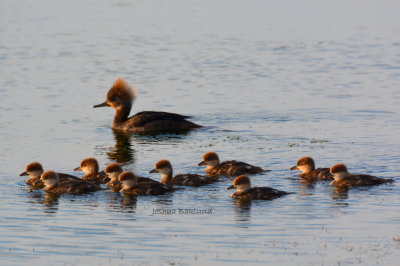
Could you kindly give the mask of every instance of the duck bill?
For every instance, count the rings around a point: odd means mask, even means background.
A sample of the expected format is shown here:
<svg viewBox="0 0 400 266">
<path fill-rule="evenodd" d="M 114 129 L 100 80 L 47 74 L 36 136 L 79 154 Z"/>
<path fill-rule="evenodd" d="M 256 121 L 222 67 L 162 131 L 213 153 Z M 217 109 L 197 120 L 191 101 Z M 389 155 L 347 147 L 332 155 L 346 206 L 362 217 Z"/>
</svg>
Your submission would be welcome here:
<svg viewBox="0 0 400 266">
<path fill-rule="evenodd" d="M 76 167 L 78 168 L 73 169 L 73 171 L 82 171 L 81 167 Z"/>
<path fill-rule="evenodd" d="M 233 185 L 230 186 L 225 189 L 228 190 L 235 189 L 235 186 Z"/>
<path fill-rule="evenodd" d="M 38 184 L 39 183 L 43 181 L 40 179 L 38 179 L 34 181 L 33 184 L 34 185 Z"/>
<path fill-rule="evenodd" d="M 200 161 L 202 162 L 198 163 L 198 166 L 203 166 L 208 164 L 204 161 Z"/>
<path fill-rule="evenodd" d="M 299 170 L 297 166 L 294 166 L 289 169 L 291 170 Z"/>
<path fill-rule="evenodd" d="M 96 105 L 93 106 L 93 108 L 106 107 L 110 107 L 110 106 L 107 102 L 103 102 L 103 103 Z"/>
<path fill-rule="evenodd" d="M 150 173 L 155 173 L 159 172 L 155 169 L 154 169 L 150 171 L 148 172 Z"/>
<path fill-rule="evenodd" d="M 23 172 L 18 176 L 28 176 L 28 174 L 25 170 L 24 172 Z"/>
</svg>

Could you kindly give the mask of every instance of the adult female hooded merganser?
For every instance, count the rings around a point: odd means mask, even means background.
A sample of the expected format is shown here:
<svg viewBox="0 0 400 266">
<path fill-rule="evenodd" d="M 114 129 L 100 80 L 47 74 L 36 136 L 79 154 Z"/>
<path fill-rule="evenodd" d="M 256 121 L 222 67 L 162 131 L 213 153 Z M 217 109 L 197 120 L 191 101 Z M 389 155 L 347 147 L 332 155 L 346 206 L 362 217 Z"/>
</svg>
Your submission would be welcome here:
<svg viewBox="0 0 400 266">
<path fill-rule="evenodd" d="M 43 168 L 41 164 L 37 162 L 32 162 L 25 167 L 25 171 L 19 175 L 22 176 L 28 176 L 30 177 L 26 180 L 26 184 L 30 186 L 34 189 L 40 189 L 44 187 L 44 183 L 40 181 L 40 177 L 43 172 L 44 172 Z M 80 178 L 72 175 L 62 173 L 58 173 L 60 181 L 71 180 L 69 179 L 76 180 L 81 180 Z"/>
<path fill-rule="evenodd" d="M 115 191 L 120 191 L 118 190 L 122 189 L 122 183 L 118 180 L 119 176 L 123 171 L 122 167 L 119 164 L 113 163 L 106 167 L 105 172 L 110 180 L 106 185 L 107 186 L 111 188 Z M 151 183 L 156 183 L 160 184 L 161 183 L 157 181 L 149 178 L 136 176 L 137 178 L 137 182 L 140 183 L 148 182 Z"/>
<path fill-rule="evenodd" d="M 56 172 L 52 171 L 47 171 L 42 174 L 40 179 L 44 184 L 43 190 L 50 193 L 61 193 L 76 194 L 80 194 L 97 191 L 100 187 L 90 182 L 79 180 L 80 181 L 72 180 L 66 180 L 62 182 L 60 181 L 59 176 Z"/>
<path fill-rule="evenodd" d="M 217 181 L 217 179 L 204 176 L 196 174 L 180 174 L 173 176 L 173 171 L 171 163 L 167 160 L 160 160 L 155 164 L 154 169 L 148 173 L 160 173 L 162 177 L 160 182 L 166 185 L 171 186 L 190 186 L 197 187 L 209 184 L 213 182 Z"/>
<path fill-rule="evenodd" d="M 114 120 L 112 124 L 113 129 L 138 133 L 167 132 L 172 132 L 188 130 L 202 127 L 185 119 L 192 117 L 186 116 L 174 113 L 151 111 L 146 111 L 140 112 L 129 118 L 128 117 L 132 107 L 133 102 L 136 96 L 136 93 L 132 86 L 121 78 L 117 78 L 107 94 L 105 102 L 94 106 L 94 108 L 101 107 L 111 107 L 115 109 L 115 113 Z"/>
<path fill-rule="evenodd" d="M 271 170 L 265 170 L 259 167 L 235 160 L 227 161 L 220 163 L 218 155 L 214 152 L 206 152 L 202 157 L 202 161 L 197 165 L 200 166 L 206 165 L 207 166 L 205 170 L 206 173 L 211 176 L 232 176 L 232 177 L 244 174 L 255 174 L 263 172 L 270 171 Z"/>
<path fill-rule="evenodd" d="M 246 175 L 240 175 L 233 180 L 232 185 L 227 188 L 227 190 L 232 189 L 237 189 L 230 197 L 237 199 L 250 200 L 271 200 L 291 193 L 274 189 L 269 187 L 255 187 L 251 188 L 250 178 Z"/>
<path fill-rule="evenodd" d="M 309 181 L 326 180 L 332 180 L 333 177 L 331 173 L 329 168 L 315 168 L 315 163 L 312 157 L 302 157 L 297 161 L 296 166 L 290 168 L 290 170 L 299 170 L 302 172 L 298 175 L 302 178 Z"/>
<path fill-rule="evenodd" d="M 81 161 L 80 167 L 75 168 L 74 171 L 83 171 L 86 175 L 82 176 L 82 180 L 93 182 L 97 184 L 104 184 L 108 182 L 109 180 L 104 172 L 99 172 L 99 165 L 96 159 L 94 158 L 87 158 Z"/>
<path fill-rule="evenodd" d="M 155 196 L 156 195 L 160 195 L 164 194 L 168 192 L 172 192 L 172 190 L 165 185 L 160 183 L 156 183 L 148 182 L 138 183 L 137 178 L 134 173 L 127 171 L 129 172 L 124 172 L 119 175 L 119 180 L 122 185 L 122 189 L 119 191 L 126 194 L 143 195 L 149 196 L 151 195 Z"/>
<path fill-rule="evenodd" d="M 339 187 L 362 186 L 370 186 L 388 183 L 395 181 L 393 179 L 389 179 L 381 178 L 374 176 L 362 174 L 350 174 L 347 169 L 347 167 L 343 164 L 336 164 L 331 167 L 330 172 L 333 176 L 334 180 L 330 183 L 334 186 Z"/>
</svg>

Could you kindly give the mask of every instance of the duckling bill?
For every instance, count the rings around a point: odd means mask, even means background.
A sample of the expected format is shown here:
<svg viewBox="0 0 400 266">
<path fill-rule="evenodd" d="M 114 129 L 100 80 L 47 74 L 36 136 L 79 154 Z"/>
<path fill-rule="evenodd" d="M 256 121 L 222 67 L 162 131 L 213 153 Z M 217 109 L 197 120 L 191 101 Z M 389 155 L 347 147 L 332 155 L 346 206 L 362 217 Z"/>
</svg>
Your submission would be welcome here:
<svg viewBox="0 0 400 266">
<path fill-rule="evenodd" d="M 121 78 L 117 78 L 107 94 L 106 101 L 100 104 L 93 106 L 94 108 L 105 107 L 112 107 L 115 111 L 114 119 L 112 125 L 112 129 L 137 133 L 154 133 L 171 132 L 184 131 L 203 127 L 187 120 L 185 120 L 192 117 L 174 113 L 154 111 L 146 111 L 140 112 L 131 117 L 128 117 L 130 113 L 133 103 L 136 97 L 136 93 L 131 85 Z"/>
</svg>

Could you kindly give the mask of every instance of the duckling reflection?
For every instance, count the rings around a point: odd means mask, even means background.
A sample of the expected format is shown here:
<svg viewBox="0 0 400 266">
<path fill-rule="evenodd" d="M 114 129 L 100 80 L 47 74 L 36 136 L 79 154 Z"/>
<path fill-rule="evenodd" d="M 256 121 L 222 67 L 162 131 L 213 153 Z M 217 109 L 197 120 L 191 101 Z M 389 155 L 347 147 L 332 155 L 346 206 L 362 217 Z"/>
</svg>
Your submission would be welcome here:
<svg viewBox="0 0 400 266">
<path fill-rule="evenodd" d="M 40 204 L 44 207 L 43 209 L 44 213 L 53 214 L 57 212 L 58 210 L 60 194 L 48 193 L 33 193 L 28 195 L 29 201 L 27 202 L 35 204 Z"/>
<path fill-rule="evenodd" d="M 335 201 L 335 205 L 342 207 L 346 207 L 350 204 L 346 202 L 343 202 L 348 199 L 348 194 L 349 188 L 347 187 L 332 187 L 331 198 Z"/>
<path fill-rule="evenodd" d="M 235 221 L 240 222 L 249 222 L 251 219 L 251 213 L 252 201 L 247 199 L 233 199 L 233 203 L 235 208 Z"/>
<path fill-rule="evenodd" d="M 120 206 L 122 210 L 127 210 L 128 213 L 136 213 L 137 203 L 137 197 L 136 195 L 128 194 L 123 194 L 120 202 Z"/>
</svg>

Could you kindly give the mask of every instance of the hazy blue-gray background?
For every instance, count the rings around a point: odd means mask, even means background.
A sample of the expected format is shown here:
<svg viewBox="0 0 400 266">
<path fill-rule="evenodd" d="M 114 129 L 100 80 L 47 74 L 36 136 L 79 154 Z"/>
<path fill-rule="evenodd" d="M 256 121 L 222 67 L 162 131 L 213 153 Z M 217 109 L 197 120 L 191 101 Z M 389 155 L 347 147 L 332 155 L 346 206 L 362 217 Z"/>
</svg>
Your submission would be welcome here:
<svg viewBox="0 0 400 266">
<path fill-rule="evenodd" d="M 400 1 L 181 1 L 0 1 L 0 211 L 0 253 L 4 264 L 39 263 L 43 265 L 66 264 L 205 264 L 291 264 L 308 265 L 366 264 L 398 265 L 400 244 L 392 239 L 400 234 L 399 194 L 400 106 Z M 225 188 L 229 182 L 223 182 L 202 188 L 180 191 L 171 196 L 140 198 L 136 201 L 110 192 L 100 192 L 88 196 L 52 198 L 39 192 L 27 192 L 23 179 L 17 176 L 30 161 L 40 161 L 45 168 L 70 173 L 84 157 L 95 156 L 103 166 L 114 161 L 127 163 L 125 168 L 146 176 L 156 161 L 163 158 L 171 159 L 176 172 L 202 172 L 196 166 L 204 151 L 216 150 L 222 159 L 239 159 L 272 169 L 270 173 L 252 177 L 253 184 L 270 186 L 298 193 L 272 202 L 255 202 L 249 206 L 241 206 L 231 200 Z M 109 109 L 92 109 L 93 105 L 104 101 L 105 94 L 117 76 L 123 77 L 137 88 L 138 96 L 132 111 L 151 110 L 171 111 L 194 116 L 194 121 L 209 127 L 187 135 L 150 137 L 114 135 L 110 128 L 113 112 Z M 355 189 L 346 194 L 337 194 L 326 182 L 309 187 L 298 182 L 296 174 L 287 170 L 300 156 L 314 156 L 318 166 L 328 167 L 337 162 L 345 162 L 351 171 L 397 178 L 395 184 L 366 189 Z M 213 215 L 193 216 L 150 216 L 153 208 L 213 208 Z"/>
</svg>

